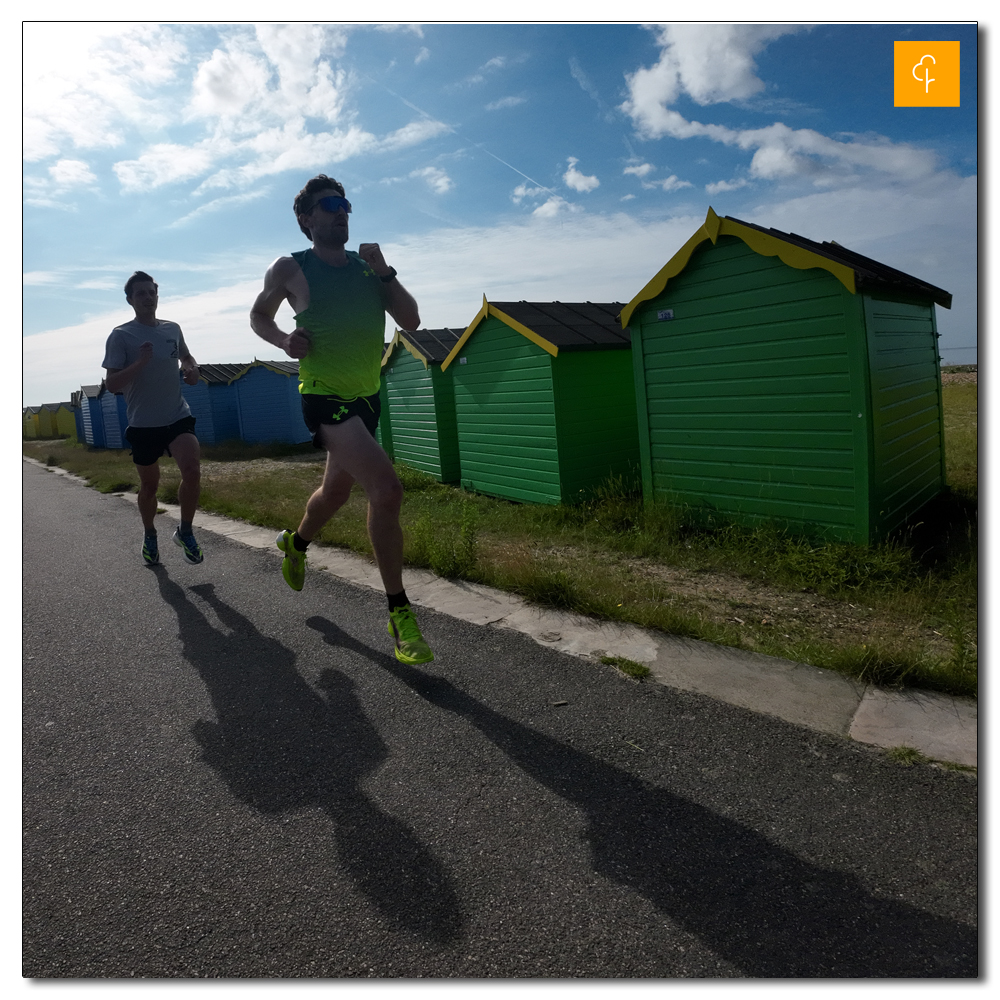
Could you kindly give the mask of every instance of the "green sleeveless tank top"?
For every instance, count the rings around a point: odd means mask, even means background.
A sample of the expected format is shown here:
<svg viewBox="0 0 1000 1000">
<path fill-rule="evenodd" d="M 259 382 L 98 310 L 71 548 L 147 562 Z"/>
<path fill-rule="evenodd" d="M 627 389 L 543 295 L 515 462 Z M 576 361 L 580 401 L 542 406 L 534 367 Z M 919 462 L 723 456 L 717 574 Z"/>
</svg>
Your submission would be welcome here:
<svg viewBox="0 0 1000 1000">
<path fill-rule="evenodd" d="M 311 331 L 309 353 L 299 361 L 300 394 L 335 395 L 348 401 L 378 393 L 380 388 L 380 366 L 384 347 L 385 309 L 384 290 L 378 277 L 358 254 L 347 250 L 348 264 L 342 268 L 328 265 L 310 249 L 291 253 L 307 279 L 310 295 L 309 307 L 295 316 L 296 325 Z"/>
</svg>

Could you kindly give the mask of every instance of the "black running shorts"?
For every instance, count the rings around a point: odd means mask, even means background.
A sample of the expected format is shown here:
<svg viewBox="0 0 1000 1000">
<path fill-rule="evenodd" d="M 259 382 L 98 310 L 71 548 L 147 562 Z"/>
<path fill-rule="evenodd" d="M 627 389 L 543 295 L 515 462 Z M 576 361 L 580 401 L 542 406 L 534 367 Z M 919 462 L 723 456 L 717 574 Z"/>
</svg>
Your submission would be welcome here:
<svg viewBox="0 0 1000 1000">
<path fill-rule="evenodd" d="M 320 425 L 335 425 L 356 416 L 360 418 L 370 433 L 374 438 L 379 420 L 381 403 L 379 394 L 348 401 L 336 396 L 310 393 L 303 393 L 301 397 L 304 422 L 313 436 L 314 447 L 324 448 L 320 435 Z"/>
<path fill-rule="evenodd" d="M 124 435 L 131 446 L 132 459 L 135 465 L 144 466 L 155 464 L 164 453 L 171 455 L 169 445 L 177 437 L 186 433 L 194 433 L 195 416 L 187 416 L 167 426 L 151 427 L 135 427 L 129 426 Z"/>
</svg>

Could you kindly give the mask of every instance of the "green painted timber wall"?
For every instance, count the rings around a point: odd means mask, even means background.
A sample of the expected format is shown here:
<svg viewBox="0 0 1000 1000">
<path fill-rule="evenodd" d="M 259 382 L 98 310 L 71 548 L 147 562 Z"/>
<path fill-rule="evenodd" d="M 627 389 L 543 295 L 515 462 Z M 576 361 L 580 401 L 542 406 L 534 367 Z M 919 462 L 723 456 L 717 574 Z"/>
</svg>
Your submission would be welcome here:
<svg viewBox="0 0 1000 1000">
<path fill-rule="evenodd" d="M 493 316 L 485 318 L 447 370 L 453 370 L 462 488 L 521 501 L 557 504 L 561 499 L 552 377 L 549 354 Z"/>
<path fill-rule="evenodd" d="M 873 474 L 870 504 L 874 535 L 881 538 L 903 525 L 914 512 L 945 488 L 943 417 L 937 333 L 933 307 L 925 304 L 864 295 L 871 389 Z"/>
<path fill-rule="evenodd" d="M 551 362 L 554 384 L 559 465 L 563 502 L 588 499 L 609 478 L 620 478 L 629 489 L 639 484 L 639 447 L 631 351 L 627 349 L 561 352 Z"/>
<path fill-rule="evenodd" d="M 390 417 L 393 459 L 428 473 L 443 482 L 456 482 L 459 478 L 459 455 L 452 374 L 450 370 L 442 372 L 439 364 L 432 364 L 427 368 L 404 348 L 398 345 L 384 372 L 383 379 Z"/>
<path fill-rule="evenodd" d="M 736 237 L 725 236 L 696 250 L 687 268 L 631 320 L 644 493 L 716 511 L 742 522 L 775 521 L 812 535 L 866 544 L 879 539 L 939 489 L 926 475 L 929 460 L 940 471 L 942 455 L 927 443 L 933 424 L 940 444 L 940 398 L 932 306 L 892 304 L 850 292 L 827 271 L 817 268 L 800 270 L 755 253 Z M 657 317 L 665 309 L 673 310 L 673 320 Z M 921 457 L 906 450 L 912 443 Z"/>
<path fill-rule="evenodd" d="M 638 479 L 639 456 L 630 350 L 562 351 L 555 358 L 495 317 L 489 316 L 480 324 L 448 370 L 453 372 L 462 488 L 519 501 L 551 504 L 579 502 L 611 476 Z"/>
<path fill-rule="evenodd" d="M 376 439 L 386 452 L 390 459 L 394 459 L 392 433 L 391 416 L 388 399 L 385 373 L 383 372 L 381 378 L 379 395 L 381 405 L 379 422 L 376 429 Z"/>
</svg>

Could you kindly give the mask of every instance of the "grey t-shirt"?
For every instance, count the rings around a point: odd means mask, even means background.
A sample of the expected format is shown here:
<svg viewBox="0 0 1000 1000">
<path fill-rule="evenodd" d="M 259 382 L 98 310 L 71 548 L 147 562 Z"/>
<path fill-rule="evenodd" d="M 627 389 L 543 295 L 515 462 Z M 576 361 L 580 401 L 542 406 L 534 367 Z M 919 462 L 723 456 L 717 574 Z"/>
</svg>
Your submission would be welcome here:
<svg viewBox="0 0 1000 1000">
<path fill-rule="evenodd" d="M 171 321 L 159 320 L 154 328 L 134 320 L 114 328 L 107 341 L 106 352 L 102 367 L 109 369 L 124 369 L 139 359 L 141 345 L 147 341 L 153 343 L 153 355 L 151 360 L 123 390 L 126 401 L 128 425 L 135 427 L 156 427 L 167 426 L 189 415 L 191 410 L 181 391 L 178 359 L 187 357 L 189 353 L 179 326 Z"/>
</svg>

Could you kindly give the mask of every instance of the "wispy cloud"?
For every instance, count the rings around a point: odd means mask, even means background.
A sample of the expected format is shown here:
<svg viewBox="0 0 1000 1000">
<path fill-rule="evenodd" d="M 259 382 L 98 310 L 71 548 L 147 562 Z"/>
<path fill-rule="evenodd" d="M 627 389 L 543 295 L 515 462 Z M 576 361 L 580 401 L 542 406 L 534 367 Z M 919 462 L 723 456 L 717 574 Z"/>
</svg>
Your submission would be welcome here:
<svg viewBox="0 0 1000 1000">
<path fill-rule="evenodd" d="M 626 167 L 622 170 L 624 175 L 633 175 L 639 178 L 645 177 L 655 169 L 653 165 L 647 162 Z"/>
<path fill-rule="evenodd" d="M 419 178 L 425 180 L 428 185 L 435 193 L 442 194 L 446 193 L 454 187 L 454 183 L 447 173 L 442 169 L 431 166 L 412 171 L 409 175 L 412 178 Z"/>
<path fill-rule="evenodd" d="M 418 51 L 413 64 L 418 65 L 428 60 L 431 55 L 430 50 L 425 46 Z"/>
<path fill-rule="evenodd" d="M 518 96 L 508 96 L 485 105 L 485 110 L 492 111 L 517 106 L 526 102 L 526 98 Z"/>
<path fill-rule="evenodd" d="M 263 198 L 270 193 L 270 189 L 266 187 L 257 190 L 236 195 L 220 197 L 199 206 L 182 217 L 169 224 L 167 228 L 172 229 L 181 228 L 204 215 Z"/>
</svg>

